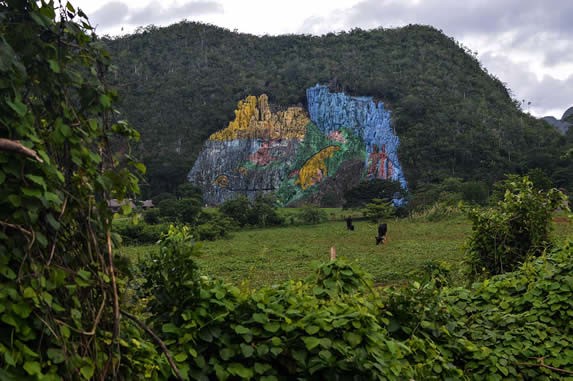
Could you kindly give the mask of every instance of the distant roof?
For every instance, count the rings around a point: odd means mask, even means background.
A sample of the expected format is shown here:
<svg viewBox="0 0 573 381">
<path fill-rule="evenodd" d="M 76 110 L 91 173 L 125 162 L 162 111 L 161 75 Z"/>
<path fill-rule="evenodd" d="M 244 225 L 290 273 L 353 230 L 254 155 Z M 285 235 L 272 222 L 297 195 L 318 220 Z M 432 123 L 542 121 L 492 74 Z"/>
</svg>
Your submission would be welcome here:
<svg viewBox="0 0 573 381">
<path fill-rule="evenodd" d="M 149 199 L 148 200 L 144 200 L 142 203 L 142 206 L 145 208 L 150 208 L 154 207 L 153 201 Z"/>
</svg>

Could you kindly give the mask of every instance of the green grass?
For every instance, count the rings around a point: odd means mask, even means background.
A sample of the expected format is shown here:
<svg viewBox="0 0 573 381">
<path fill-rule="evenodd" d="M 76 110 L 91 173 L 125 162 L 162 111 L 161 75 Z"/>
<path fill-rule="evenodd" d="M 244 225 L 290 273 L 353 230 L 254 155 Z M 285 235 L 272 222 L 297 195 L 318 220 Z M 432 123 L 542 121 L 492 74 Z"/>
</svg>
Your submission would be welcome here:
<svg viewBox="0 0 573 381">
<path fill-rule="evenodd" d="M 203 247 L 204 255 L 198 261 L 201 267 L 208 273 L 217 275 L 234 282 L 246 280 L 253 286 L 276 283 L 289 279 L 300 279 L 310 274 L 314 263 L 328 261 L 330 256 L 330 247 L 335 246 L 338 256 L 358 265 L 373 275 L 376 281 L 383 282 L 405 279 L 410 271 L 419 270 L 424 263 L 430 260 L 439 260 L 457 264 L 462 260 L 462 245 L 466 235 L 470 229 L 469 223 L 464 219 L 453 219 L 442 223 L 419 223 L 402 220 L 389 223 L 388 242 L 384 245 L 375 246 L 376 225 L 362 221 L 355 222 L 355 231 L 347 231 L 345 222 L 329 222 L 318 225 L 255 230 L 235 233 L 232 239 L 205 243 Z"/>
<path fill-rule="evenodd" d="M 330 247 L 335 246 L 338 256 L 358 265 L 371 274 L 379 283 L 399 282 L 411 277 L 412 272 L 420 272 L 428 261 L 441 261 L 450 265 L 455 279 L 460 280 L 464 257 L 463 245 L 471 231 L 471 223 L 463 215 L 436 222 L 428 222 L 422 219 L 412 220 L 405 219 L 389 222 L 387 244 L 375 246 L 376 225 L 365 221 L 354 221 L 355 231 L 347 231 L 345 221 L 330 221 L 317 225 L 294 226 L 245 230 L 232 233 L 232 238 L 202 243 L 202 255 L 197 259 L 201 272 L 237 284 L 245 283 L 252 287 L 275 284 L 290 279 L 302 279 L 312 273 L 315 264 L 330 260 Z M 573 225 L 558 217 L 553 234 L 558 242 L 573 235 Z M 154 245 L 123 247 L 120 251 L 136 260 L 145 258 L 146 253 L 158 248 Z"/>
</svg>

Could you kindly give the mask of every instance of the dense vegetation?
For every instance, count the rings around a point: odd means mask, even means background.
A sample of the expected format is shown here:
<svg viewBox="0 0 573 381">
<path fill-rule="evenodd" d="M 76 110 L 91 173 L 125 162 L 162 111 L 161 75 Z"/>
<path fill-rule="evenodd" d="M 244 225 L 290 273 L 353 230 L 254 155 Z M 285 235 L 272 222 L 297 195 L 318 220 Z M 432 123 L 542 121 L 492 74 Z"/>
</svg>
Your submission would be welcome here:
<svg viewBox="0 0 573 381">
<path fill-rule="evenodd" d="M 506 248 L 499 255 L 512 257 L 525 231 L 531 238 L 529 250 L 518 250 L 520 266 L 469 287 L 448 287 L 448 273 L 438 265 L 429 266 L 425 278 L 397 287 L 374 287 L 368 275 L 337 259 L 318 267 L 312 278 L 253 290 L 241 289 L 201 275 L 194 258 L 200 251 L 188 226 L 170 227 L 150 260 L 137 266 L 116 255 L 112 219 L 106 200 L 138 193 L 138 175 L 145 169 L 129 156 L 129 142 L 139 135 L 124 122 L 114 120 L 113 100 L 118 96 L 105 85 L 110 59 L 94 34 L 85 15 L 69 4 L 55 8 L 51 2 L 28 0 L 0 1 L 0 111 L 2 127 L 0 131 L 0 339 L 0 380 L 79 380 L 254 379 L 271 380 L 304 379 L 443 379 L 564 378 L 573 374 L 573 328 L 571 314 L 573 307 L 573 246 L 569 242 L 550 248 L 545 244 L 548 218 L 559 195 L 555 190 L 534 189 L 528 180 L 516 181 L 491 215 L 510 215 L 516 226 L 498 233 Z M 188 207 L 184 213 L 167 202 L 160 217 L 184 224 L 202 218 L 194 188 L 182 187 L 175 192 Z M 258 208 L 269 218 L 255 222 L 266 227 L 276 216 L 272 204 L 260 199 L 249 205 L 245 213 Z M 470 240 L 470 251 L 487 250 L 488 242 Z M 316 222 L 317 212 L 309 210 L 300 219 L 308 224 Z M 487 263 L 493 258 L 484 255 L 478 259 Z M 530 230 L 533 222 L 540 234 Z"/>
<path fill-rule="evenodd" d="M 294 35 L 278 36 L 257 36 L 235 33 L 215 26 L 188 22 L 182 22 L 165 28 L 147 27 L 132 35 L 106 40 L 118 69 L 114 77 L 121 99 L 121 110 L 143 135 L 137 152 L 148 167 L 149 196 L 164 191 L 173 191 L 175 186 L 183 182 L 204 140 L 212 133 L 225 127 L 232 118 L 236 103 L 248 95 L 268 94 L 271 102 L 278 106 L 305 103 L 305 89 L 318 83 L 329 84 L 333 89 L 356 95 L 369 95 L 385 102 L 393 111 L 394 126 L 401 141 L 399 154 L 411 189 L 451 177 L 484 181 L 489 186 L 506 173 L 524 173 L 533 168 L 540 168 L 551 177 L 556 186 L 573 189 L 573 162 L 562 157 L 567 140 L 548 125 L 522 112 L 504 84 L 482 68 L 474 53 L 432 27 L 413 25 L 397 29 L 356 30 L 321 36 Z"/>
<path fill-rule="evenodd" d="M 129 377 L 145 372 L 147 356 L 137 359 L 142 353 L 154 353 L 154 347 L 144 341 L 138 348 L 128 345 L 129 340 L 138 338 L 140 332 L 120 318 L 119 294 L 122 283 L 114 265 L 111 230 L 111 218 L 105 200 L 114 197 L 121 198 L 138 190 L 138 173 L 142 166 L 130 159 L 127 143 L 139 134 L 125 123 L 114 119 L 113 102 L 118 95 L 103 82 L 110 62 L 109 56 L 97 39 L 89 35 L 91 28 L 84 14 L 69 5 L 57 9 L 44 2 L 15 0 L 0 2 L 0 309 L 0 380 L 58 380 L 99 379 Z M 109 145 L 112 140 L 124 150 L 119 154 Z"/>
</svg>

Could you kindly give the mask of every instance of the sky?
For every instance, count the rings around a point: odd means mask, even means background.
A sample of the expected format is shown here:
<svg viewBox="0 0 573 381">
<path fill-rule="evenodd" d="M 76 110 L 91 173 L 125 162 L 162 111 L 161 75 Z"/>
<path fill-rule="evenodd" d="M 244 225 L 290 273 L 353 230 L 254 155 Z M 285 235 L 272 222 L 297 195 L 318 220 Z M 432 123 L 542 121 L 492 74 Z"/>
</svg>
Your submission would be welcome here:
<svg viewBox="0 0 573 381">
<path fill-rule="evenodd" d="M 564 111 L 573 105 L 573 0 L 287 0 L 98 0 L 71 0 L 72 4 L 87 14 L 97 34 L 115 36 L 134 32 L 140 26 L 166 26 L 183 20 L 204 22 L 240 32 L 258 35 L 303 34 L 319 35 L 331 32 L 347 31 L 352 29 L 393 28 L 411 24 L 431 25 L 454 38 L 475 53 L 484 67 L 503 82 L 511 90 L 513 97 L 522 103 L 523 110 L 537 116 L 554 116 L 559 120 Z"/>
</svg>

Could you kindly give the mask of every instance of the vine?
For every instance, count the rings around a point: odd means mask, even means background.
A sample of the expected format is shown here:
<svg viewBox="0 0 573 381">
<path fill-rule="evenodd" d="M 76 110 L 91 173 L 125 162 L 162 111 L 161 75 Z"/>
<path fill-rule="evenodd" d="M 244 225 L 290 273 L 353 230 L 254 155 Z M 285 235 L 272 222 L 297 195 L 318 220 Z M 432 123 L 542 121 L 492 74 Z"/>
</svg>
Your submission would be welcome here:
<svg viewBox="0 0 573 381">
<path fill-rule="evenodd" d="M 120 282 L 116 275 L 111 229 L 112 214 L 107 210 L 106 199 L 126 197 L 138 191 L 138 176 L 145 168 L 129 155 L 129 142 L 137 139 L 139 134 L 125 122 L 118 120 L 113 104 L 118 95 L 105 84 L 104 77 L 110 67 L 110 57 L 95 36 L 85 14 L 70 4 L 55 6 L 52 1 L 13 0 L 0 3 L 0 236 L 0 364 L 2 378 L 55 380 L 68 379 L 118 379 L 131 372 L 155 375 L 162 361 L 153 360 L 155 349 L 143 340 L 137 349 L 129 347 L 127 340 L 140 338 L 140 333 L 120 321 Z M 135 359 L 129 355 L 137 351 L 148 356 Z M 122 149 L 123 155 L 115 153 L 112 145 Z"/>
</svg>

